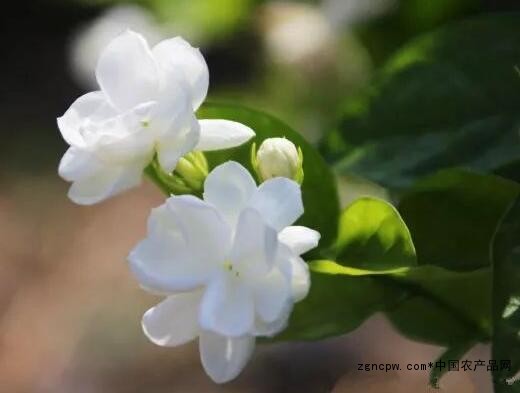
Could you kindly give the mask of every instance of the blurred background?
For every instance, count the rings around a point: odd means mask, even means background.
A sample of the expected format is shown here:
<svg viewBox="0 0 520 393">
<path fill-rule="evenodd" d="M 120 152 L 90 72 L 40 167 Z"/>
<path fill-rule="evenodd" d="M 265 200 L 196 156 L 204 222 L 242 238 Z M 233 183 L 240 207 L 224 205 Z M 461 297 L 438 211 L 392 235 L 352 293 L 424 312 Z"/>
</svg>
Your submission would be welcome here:
<svg viewBox="0 0 520 393">
<path fill-rule="evenodd" d="M 66 197 L 67 185 L 57 177 L 56 169 L 66 146 L 56 129 L 55 118 L 63 113 L 77 96 L 95 88 L 94 69 L 100 49 L 127 26 L 145 35 L 151 43 L 179 34 L 201 49 L 210 67 L 210 100 L 239 103 L 261 109 L 279 117 L 315 144 L 336 124 L 339 105 L 368 84 L 375 70 L 399 47 L 417 35 L 456 20 L 484 13 L 520 10 L 517 0 L 348 0 L 294 1 L 231 0 L 147 0 L 133 1 L 99 0 L 6 0 L 1 13 L 1 55 L 0 158 L 0 393 L 49 392 L 105 393 L 154 392 L 427 392 L 425 372 L 386 373 L 357 371 L 357 363 L 395 362 L 406 363 L 430 362 L 442 349 L 415 343 L 400 337 L 381 316 L 373 318 L 351 335 L 315 343 L 293 343 L 262 346 L 245 372 L 235 382 L 222 386 L 214 385 L 204 374 L 199 363 L 196 343 L 169 350 L 149 344 L 140 330 L 141 313 L 158 301 L 140 290 L 125 266 L 126 253 L 144 234 L 148 210 L 162 202 L 160 193 L 149 184 L 94 207 L 74 206 Z M 486 373 L 452 373 L 443 381 L 442 392 L 491 392 L 491 386 Z M 339 180 L 343 203 L 364 192 L 385 196 L 383 189 Z M 489 359 L 487 347 L 476 347 L 466 359 Z"/>
</svg>

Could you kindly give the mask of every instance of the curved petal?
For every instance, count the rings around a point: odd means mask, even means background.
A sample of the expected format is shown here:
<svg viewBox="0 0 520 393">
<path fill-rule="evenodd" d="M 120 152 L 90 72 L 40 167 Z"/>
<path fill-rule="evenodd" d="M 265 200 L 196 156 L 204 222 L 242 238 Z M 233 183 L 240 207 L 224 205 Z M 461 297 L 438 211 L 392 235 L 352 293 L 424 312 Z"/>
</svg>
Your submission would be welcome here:
<svg viewBox="0 0 520 393">
<path fill-rule="evenodd" d="M 273 178 L 261 184 L 257 191 L 252 197 L 248 205 L 257 210 L 271 227 L 278 231 L 294 223 L 304 212 L 301 194 L 301 189 L 297 183 L 286 178 Z"/>
<path fill-rule="evenodd" d="M 290 259 L 290 261 L 292 270 L 291 279 L 292 296 L 294 302 L 298 302 L 304 299 L 308 295 L 310 288 L 311 283 L 309 269 L 308 265 L 299 257 L 294 257 Z"/>
<path fill-rule="evenodd" d="M 198 308 L 202 293 L 199 291 L 193 291 L 170 296 L 156 306 L 151 308 L 143 315 L 142 322 L 142 327 L 145 334 L 156 345 L 173 347 L 187 343 L 198 337 L 200 329 L 198 323 Z"/>
<path fill-rule="evenodd" d="M 170 197 L 167 201 L 167 205 L 169 209 L 175 216 L 179 225 L 182 227 L 183 232 L 190 254 L 200 261 L 215 267 L 224 263 L 229 251 L 231 243 L 231 230 L 221 215 L 212 205 L 208 204 L 202 200 L 190 195 L 184 195 Z"/>
<path fill-rule="evenodd" d="M 211 280 L 204 294 L 200 308 L 199 320 L 202 328 L 208 330 L 227 336 L 234 337 L 238 337 L 247 334 L 253 330 L 254 322 L 254 305 L 253 296 L 249 288 L 231 272 L 223 272 Z"/>
<path fill-rule="evenodd" d="M 293 306 L 293 302 L 286 302 L 283 309 L 280 313 L 280 316 L 275 320 L 271 322 L 266 322 L 260 318 L 257 318 L 255 322 L 255 330 L 254 332 L 255 336 L 273 337 L 280 332 L 285 329 L 288 324 L 289 319 Z"/>
<path fill-rule="evenodd" d="M 278 243 L 276 231 L 265 224 L 260 214 L 255 209 L 247 208 L 240 214 L 237 225 L 232 249 L 229 258 L 230 261 L 244 279 L 255 280 L 260 276 L 267 274 L 270 270 L 274 263 L 277 252 Z"/>
<path fill-rule="evenodd" d="M 313 248 L 317 247 L 320 237 L 320 233 L 316 231 L 306 227 L 302 226 L 290 226 L 285 228 L 278 234 L 278 239 L 285 244 L 290 247 L 295 254 L 300 255 L 305 253 Z"/>
<path fill-rule="evenodd" d="M 309 291 L 311 283 L 309 270 L 308 266 L 303 259 L 294 253 L 288 246 L 283 243 L 280 243 L 278 249 L 276 265 L 284 274 L 290 280 L 292 297 L 294 302 L 298 302 L 306 297 Z"/>
<path fill-rule="evenodd" d="M 292 303 L 291 288 L 290 283 L 278 268 L 273 268 L 269 274 L 257 279 L 254 285 L 255 309 L 263 321 L 270 324 L 280 318 L 288 303 Z"/>
<path fill-rule="evenodd" d="M 160 137 L 156 147 L 159 163 L 162 169 L 167 173 L 171 173 L 175 168 L 179 159 L 186 154 L 193 150 L 198 142 L 200 135 L 200 128 L 197 120 L 194 114 L 190 113 L 189 120 L 179 127 L 179 124 L 174 123 L 174 127 L 171 128 L 169 132 Z"/>
<path fill-rule="evenodd" d="M 193 47 L 181 37 L 176 37 L 159 42 L 152 50 L 153 57 L 164 73 L 171 73 L 181 75 L 189 87 L 193 110 L 196 110 L 204 100 L 207 94 L 209 83 L 209 73 L 207 65 L 199 49 Z"/>
<path fill-rule="evenodd" d="M 102 121 L 116 114 L 101 91 L 94 91 L 86 94 L 76 99 L 65 113 L 57 119 L 58 126 L 64 140 L 70 145 L 80 147 L 84 146 L 85 142 L 81 134 L 81 127 L 87 122 L 95 122 Z"/>
<path fill-rule="evenodd" d="M 150 111 L 154 108 L 155 104 L 151 102 L 141 104 L 130 110 L 124 113 L 101 122 L 86 124 L 82 130 L 82 135 L 89 149 L 105 162 L 116 165 L 142 162 L 142 166 L 146 166 L 153 156 L 154 150 L 154 137 L 152 133 L 142 125 L 142 119 L 147 117 Z"/>
<path fill-rule="evenodd" d="M 225 223 L 221 220 L 216 211 L 193 196 L 171 197 L 166 204 L 153 210 L 150 216 L 148 224 L 148 237 L 139 243 L 129 255 L 130 268 L 142 286 L 153 291 L 169 293 L 179 291 L 191 290 L 201 285 L 206 284 L 224 258 L 223 253 L 230 234 L 226 232 Z"/>
<path fill-rule="evenodd" d="M 68 195 L 73 202 L 83 205 L 90 205 L 101 201 L 137 186 L 141 183 L 143 167 L 139 166 L 111 167 L 103 166 L 93 174 L 87 177 L 83 177 L 75 180 L 69 190 Z"/>
<path fill-rule="evenodd" d="M 155 293 L 170 293 L 181 291 L 191 290 L 203 284 L 208 276 L 208 270 L 205 265 L 198 263 L 192 259 L 187 250 L 181 233 L 164 234 L 160 237 L 151 237 L 141 241 L 131 252 L 128 257 L 131 271 L 137 279 L 143 288 Z"/>
<path fill-rule="evenodd" d="M 208 151 L 220 150 L 240 146 L 255 136 L 255 133 L 252 129 L 245 125 L 237 122 L 227 120 L 215 119 L 209 119 L 205 120 L 199 120 L 201 128 L 200 140 L 195 150 Z"/>
<path fill-rule="evenodd" d="M 164 236 L 170 236 L 179 237 L 179 241 L 184 241 L 184 236 L 176 218 L 174 214 L 171 212 L 166 203 L 152 209 L 147 221 L 147 225 L 148 237 L 160 238 Z"/>
<path fill-rule="evenodd" d="M 58 170 L 59 175 L 65 180 L 70 182 L 92 176 L 103 169 L 101 162 L 97 158 L 97 157 L 87 150 L 72 146 L 65 153 L 60 162 Z"/>
<path fill-rule="evenodd" d="M 146 41 L 140 34 L 127 30 L 110 42 L 100 55 L 96 69 L 96 77 L 99 85 L 112 104 L 120 111 L 128 110 L 141 103 L 153 100 L 159 90 L 159 76 L 157 66 Z"/>
<path fill-rule="evenodd" d="M 256 184 L 249 172 L 241 165 L 233 161 L 229 161 L 214 168 L 207 177 L 204 184 L 204 200 L 214 205 L 226 218 L 230 224 L 234 227 L 240 213 L 247 204 L 252 195 L 256 190 Z"/>
<path fill-rule="evenodd" d="M 159 138 L 173 129 L 179 129 L 188 124 L 194 116 L 194 112 L 191 103 L 191 98 L 189 92 L 189 87 L 185 81 L 179 76 L 174 74 L 168 74 L 162 78 L 161 86 L 154 102 L 156 105 L 150 115 L 150 125 L 149 129 Z"/>
<path fill-rule="evenodd" d="M 199 344 L 201 361 L 206 372 L 215 383 L 224 383 L 232 380 L 238 376 L 244 368 L 251 357 L 253 353 L 255 345 L 255 338 L 249 335 L 242 337 L 233 338 L 222 336 L 212 332 L 204 331 L 200 334 Z"/>
</svg>

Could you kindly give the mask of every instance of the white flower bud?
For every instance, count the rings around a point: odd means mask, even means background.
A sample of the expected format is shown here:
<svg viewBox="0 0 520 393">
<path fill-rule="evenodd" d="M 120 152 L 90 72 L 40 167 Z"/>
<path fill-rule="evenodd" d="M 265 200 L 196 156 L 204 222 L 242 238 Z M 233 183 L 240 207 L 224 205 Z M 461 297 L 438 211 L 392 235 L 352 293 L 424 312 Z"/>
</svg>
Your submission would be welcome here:
<svg viewBox="0 0 520 393">
<path fill-rule="evenodd" d="M 253 165 L 257 172 L 260 179 L 264 181 L 274 177 L 284 177 L 292 179 L 300 183 L 303 179 L 302 160 L 303 162 L 301 149 L 297 148 L 292 142 L 284 138 L 270 138 L 265 140 L 260 146 L 257 152 L 253 154 Z"/>
</svg>

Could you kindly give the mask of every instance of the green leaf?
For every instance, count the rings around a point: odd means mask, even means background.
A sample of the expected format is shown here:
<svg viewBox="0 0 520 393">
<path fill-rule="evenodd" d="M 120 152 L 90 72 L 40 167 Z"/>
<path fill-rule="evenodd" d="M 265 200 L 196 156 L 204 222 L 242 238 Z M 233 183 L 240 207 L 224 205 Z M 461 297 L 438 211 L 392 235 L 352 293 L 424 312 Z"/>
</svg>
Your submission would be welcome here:
<svg viewBox="0 0 520 393">
<path fill-rule="evenodd" d="M 207 118 L 218 118 L 236 121 L 240 122 L 252 128 L 256 133 L 256 137 L 246 144 L 237 148 L 207 153 L 210 169 L 228 160 L 234 160 L 241 163 L 254 174 L 250 159 L 250 152 L 251 144 L 256 143 L 258 147 L 264 139 L 274 137 L 285 137 L 301 148 L 304 158 L 303 162 L 304 180 L 302 187 L 302 193 L 305 212 L 297 224 L 307 226 L 320 232 L 321 236 L 319 249 L 323 249 L 332 245 L 337 233 L 337 222 L 339 214 L 339 204 L 334 176 L 328 166 L 320 155 L 301 135 L 279 120 L 267 114 L 240 106 L 217 104 L 205 104 L 198 112 L 198 117 L 202 119 Z M 310 251 L 309 255 L 317 255 L 320 250 Z"/>
<path fill-rule="evenodd" d="M 415 264 L 414 248 L 408 231 L 395 208 L 386 202 L 375 198 L 361 198 L 353 203 L 342 212 L 338 239 L 333 249 L 342 256 L 342 263 L 346 262 L 356 264 L 349 268 L 334 263 L 333 268 L 343 268 L 343 274 L 339 274 L 335 271 L 327 271 L 326 265 L 315 263 L 311 264 L 311 289 L 309 295 L 301 302 L 296 304 L 290 319 L 289 326 L 276 340 L 308 340 L 343 334 L 353 330 L 374 313 L 385 309 L 404 299 L 407 294 L 399 286 L 387 285 L 379 280 L 376 275 L 399 271 Z"/>
<path fill-rule="evenodd" d="M 311 289 L 308 296 L 302 301 L 296 304 L 291 315 L 288 327 L 279 335 L 274 340 L 316 340 L 328 337 L 341 335 L 352 331 L 359 327 L 365 320 L 375 313 L 383 310 L 399 301 L 404 295 L 400 289 L 389 286 L 382 285 L 372 276 L 357 276 L 335 275 L 315 271 L 311 271 Z"/>
<path fill-rule="evenodd" d="M 518 107 L 520 100 L 520 77 L 514 69 L 520 63 L 520 14 L 486 16 L 448 26 L 415 40 L 398 52 L 379 74 L 370 87 L 357 99 L 347 102 L 339 128 L 328 137 L 327 157 L 336 156 L 338 173 L 349 173 L 364 177 L 387 186 L 400 188 L 409 186 L 417 178 L 447 167 L 462 166 L 485 172 L 492 172 L 520 158 L 520 140 L 518 133 L 520 118 Z M 340 151 L 332 145 L 338 146 L 338 139 L 344 147 Z"/>
<path fill-rule="evenodd" d="M 520 383 L 517 382 L 511 386 L 507 384 L 506 380 L 515 376 L 520 370 L 520 198 L 515 202 L 502 221 L 497 231 L 493 245 L 493 319 L 494 325 L 492 349 L 492 358 L 499 362 L 503 360 L 511 360 L 511 370 L 501 369 L 499 363 L 499 370 L 494 372 L 495 388 L 495 393 L 510 392 L 520 392 Z"/>
<path fill-rule="evenodd" d="M 344 265 L 375 270 L 416 265 L 416 258 L 414 246 L 407 228 L 396 209 L 385 201 L 373 198 L 365 197 L 357 200 L 347 207 L 340 216 L 338 238 L 336 244 L 337 260 Z"/>
<path fill-rule="evenodd" d="M 315 261 L 311 263 L 312 277 L 312 288 L 308 298 L 296 305 L 290 320 L 290 325 L 280 338 L 285 339 L 317 339 L 332 335 L 344 334 L 356 328 L 367 318 L 377 311 L 384 311 L 397 329 L 410 338 L 443 346 L 456 346 L 463 342 L 488 340 L 490 335 L 490 269 L 480 269 L 473 272 L 454 272 L 435 266 L 402 267 L 383 271 L 373 271 L 343 266 L 331 261 Z M 313 287 L 317 281 L 317 288 Z"/>
<path fill-rule="evenodd" d="M 387 315 L 396 328 L 409 338 L 442 346 L 454 347 L 465 341 L 486 341 L 490 339 L 491 323 L 490 319 L 491 311 L 491 279 L 489 267 L 468 272 L 458 272 L 449 270 L 436 266 L 425 265 L 414 268 L 403 274 L 393 274 L 393 279 L 408 291 L 408 298 L 392 310 L 388 310 Z"/>
<path fill-rule="evenodd" d="M 519 193 L 520 189 L 518 184 L 495 176 L 478 174 L 462 170 L 443 170 L 442 171 L 418 182 L 411 190 L 402 196 L 398 209 L 408 226 L 413 237 L 420 265 L 428 264 L 442 266 L 452 270 L 470 270 L 490 265 L 490 247 L 493 235 L 502 216 Z"/>
<path fill-rule="evenodd" d="M 395 208 L 386 202 L 375 198 L 361 198 L 350 205 L 341 214 L 338 237 L 334 249 L 341 257 L 342 263 L 349 263 L 351 267 L 334 264 L 333 269 L 342 268 L 342 275 L 334 271 L 327 271 L 326 265 L 317 263 L 312 264 L 310 293 L 304 300 L 296 305 L 291 317 L 289 327 L 278 339 L 317 339 L 346 333 L 355 329 L 367 318 L 377 311 L 381 311 L 403 299 L 405 294 L 401 288 L 383 284 L 373 276 L 390 272 L 397 272 L 401 269 L 415 264 L 415 251 L 408 231 Z"/>
</svg>

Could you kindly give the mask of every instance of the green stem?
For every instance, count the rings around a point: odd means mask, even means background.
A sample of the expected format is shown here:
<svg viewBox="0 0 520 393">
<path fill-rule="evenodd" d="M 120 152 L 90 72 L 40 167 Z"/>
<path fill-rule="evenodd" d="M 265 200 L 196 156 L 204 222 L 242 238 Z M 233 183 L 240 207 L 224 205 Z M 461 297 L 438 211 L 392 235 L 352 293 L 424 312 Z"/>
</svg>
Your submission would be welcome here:
<svg viewBox="0 0 520 393">
<path fill-rule="evenodd" d="M 151 181 L 155 184 L 168 196 L 189 194 L 201 197 L 202 195 L 202 189 L 195 188 L 196 183 L 191 186 L 184 181 L 181 177 L 175 174 L 169 174 L 163 171 L 155 157 L 150 164 L 145 169 L 145 173 Z"/>
<path fill-rule="evenodd" d="M 170 190 L 167 184 L 160 179 L 158 174 L 155 169 L 153 163 L 151 163 L 145 168 L 144 172 L 149 179 L 165 194 L 168 196 L 172 195 L 171 194 Z"/>
</svg>

